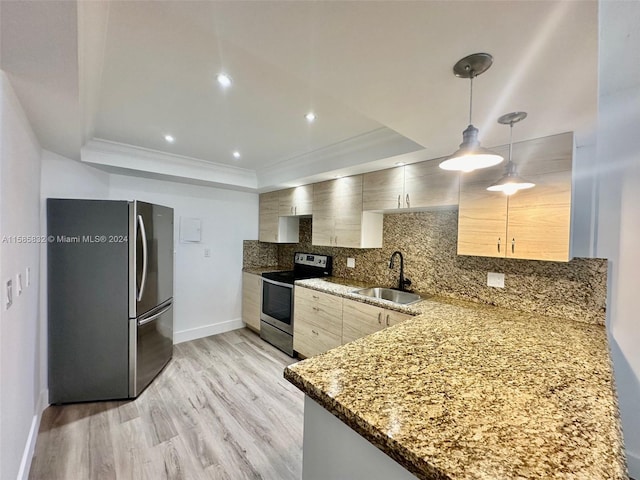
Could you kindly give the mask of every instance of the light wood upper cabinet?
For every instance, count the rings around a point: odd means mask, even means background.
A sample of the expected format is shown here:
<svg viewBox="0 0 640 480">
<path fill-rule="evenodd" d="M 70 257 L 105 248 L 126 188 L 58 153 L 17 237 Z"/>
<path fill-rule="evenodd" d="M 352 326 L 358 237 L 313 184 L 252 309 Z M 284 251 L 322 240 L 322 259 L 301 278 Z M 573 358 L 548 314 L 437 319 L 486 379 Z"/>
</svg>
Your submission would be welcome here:
<svg viewBox="0 0 640 480">
<path fill-rule="evenodd" d="M 279 191 L 279 216 L 295 216 L 310 215 L 312 214 L 313 192 L 313 185 L 306 185 Z"/>
<path fill-rule="evenodd" d="M 573 150 L 573 133 L 568 133 L 513 144 L 513 160 L 517 164 L 520 175 L 536 184 L 532 189 L 520 191 L 510 196 L 497 192 L 486 191 L 487 186 L 504 174 L 504 164 L 463 175 L 461 184 L 458 231 L 458 254 L 557 261 L 567 261 L 571 259 L 570 250 L 571 183 Z M 508 151 L 505 147 L 498 152 L 508 157 Z"/>
<path fill-rule="evenodd" d="M 405 175 L 404 186 L 404 199 L 406 208 L 423 208 L 454 205 L 458 205 L 459 191 L 459 174 L 439 168 L 439 164 L 442 159 L 435 159 L 404 166 Z"/>
<path fill-rule="evenodd" d="M 262 286 L 262 276 L 243 272 L 242 277 L 242 319 L 245 324 L 253 330 L 258 331 L 260 330 L 260 316 L 261 308 Z"/>
<path fill-rule="evenodd" d="M 412 317 L 411 315 L 406 314 L 348 299 L 343 299 L 343 318 L 342 341 L 343 344 L 350 342 L 383 329 L 389 326 L 398 324 Z"/>
<path fill-rule="evenodd" d="M 358 175 L 313 184 L 313 207 L 312 244 L 320 246 L 336 246 L 356 248 L 380 248 L 382 244 L 382 215 L 370 212 L 363 212 L 362 200 L 363 175 Z"/>
<path fill-rule="evenodd" d="M 459 174 L 439 169 L 440 158 L 385 170 L 371 172 L 364 174 L 363 199 L 363 207 L 365 211 L 393 210 L 409 208 L 414 209 L 453 205 L 458 205 L 459 185 Z"/>
<path fill-rule="evenodd" d="M 259 201 L 259 241 L 274 243 L 297 243 L 299 240 L 299 219 L 296 217 L 283 217 L 279 215 L 280 195 L 278 190 L 273 192 L 260 194 Z"/>
<path fill-rule="evenodd" d="M 363 176 L 363 210 L 367 211 L 376 210 L 388 210 L 404 208 L 404 193 L 405 167 L 397 167 L 389 169 L 365 173 Z"/>
<path fill-rule="evenodd" d="M 304 357 L 310 357 L 341 345 L 342 337 L 342 298 L 310 289 L 296 286 L 294 290 L 294 329 L 293 338 L 294 350 Z"/>
</svg>

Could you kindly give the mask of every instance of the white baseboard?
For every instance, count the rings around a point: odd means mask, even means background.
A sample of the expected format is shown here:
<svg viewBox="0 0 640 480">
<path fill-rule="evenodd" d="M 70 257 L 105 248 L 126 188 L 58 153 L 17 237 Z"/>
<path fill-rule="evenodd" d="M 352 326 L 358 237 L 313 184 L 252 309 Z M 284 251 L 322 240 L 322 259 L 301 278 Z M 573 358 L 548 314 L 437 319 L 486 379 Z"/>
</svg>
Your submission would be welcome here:
<svg viewBox="0 0 640 480">
<path fill-rule="evenodd" d="M 235 319 L 213 324 L 207 325 L 200 327 L 174 332 L 173 340 L 175 345 L 176 344 L 205 337 L 243 328 L 245 325 L 241 318 Z"/>
<path fill-rule="evenodd" d="M 44 409 L 48 407 L 49 403 L 48 402 L 48 389 L 41 390 L 36 408 L 36 412 L 33 418 L 31 426 L 21 461 L 19 471 L 17 476 L 17 480 L 28 480 L 32 460 L 35 449 L 40 423 Z"/>
<path fill-rule="evenodd" d="M 640 454 L 630 452 L 627 450 L 626 454 L 627 460 L 627 464 L 630 477 L 636 479 L 640 479 Z"/>
</svg>

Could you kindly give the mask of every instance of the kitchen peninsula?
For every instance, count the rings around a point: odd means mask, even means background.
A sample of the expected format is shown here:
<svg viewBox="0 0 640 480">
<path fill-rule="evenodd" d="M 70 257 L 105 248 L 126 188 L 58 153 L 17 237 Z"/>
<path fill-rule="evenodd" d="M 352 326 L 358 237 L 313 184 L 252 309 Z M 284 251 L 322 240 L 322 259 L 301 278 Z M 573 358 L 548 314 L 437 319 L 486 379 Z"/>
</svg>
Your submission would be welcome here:
<svg viewBox="0 0 640 480">
<path fill-rule="evenodd" d="M 336 428 L 351 429 L 398 463 L 407 471 L 421 479 L 522 478 L 628 479 L 605 326 L 435 297 L 412 306 L 421 312 L 414 318 L 288 367 L 283 375 L 305 393 L 305 440 L 303 460 L 303 479 L 334 478 L 336 465 L 353 469 L 340 474 L 349 479 L 363 466 L 370 469 L 380 461 L 390 461 L 383 455 L 362 458 L 330 437 L 318 438 L 318 429 L 324 429 L 334 420 L 330 413 L 345 423 Z M 347 297 L 351 295 L 349 287 L 318 280 L 306 280 L 295 284 Z M 384 478 L 384 469 L 374 467 L 374 478 Z"/>
</svg>

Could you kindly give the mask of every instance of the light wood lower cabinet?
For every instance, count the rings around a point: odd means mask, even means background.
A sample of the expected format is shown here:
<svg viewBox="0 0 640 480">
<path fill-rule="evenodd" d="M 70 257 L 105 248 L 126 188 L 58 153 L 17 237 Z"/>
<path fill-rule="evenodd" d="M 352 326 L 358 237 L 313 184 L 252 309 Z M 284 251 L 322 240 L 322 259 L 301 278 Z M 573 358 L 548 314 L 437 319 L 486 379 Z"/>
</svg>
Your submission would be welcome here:
<svg viewBox="0 0 640 480">
<path fill-rule="evenodd" d="M 342 343 L 344 344 L 378 331 L 392 325 L 400 323 L 412 317 L 411 315 L 406 314 L 348 299 L 343 299 L 343 318 Z"/>
<path fill-rule="evenodd" d="M 375 306 L 302 287 L 295 286 L 294 303 L 294 350 L 304 357 L 310 357 L 404 321 L 412 317 L 411 315 Z"/>
<path fill-rule="evenodd" d="M 304 357 L 310 357 L 341 345 L 342 341 L 342 298 L 302 287 L 296 286 L 294 292 L 294 350 Z"/>
<path fill-rule="evenodd" d="M 260 331 L 260 320 L 262 289 L 262 276 L 243 272 L 242 277 L 242 320 L 251 330 Z"/>
</svg>

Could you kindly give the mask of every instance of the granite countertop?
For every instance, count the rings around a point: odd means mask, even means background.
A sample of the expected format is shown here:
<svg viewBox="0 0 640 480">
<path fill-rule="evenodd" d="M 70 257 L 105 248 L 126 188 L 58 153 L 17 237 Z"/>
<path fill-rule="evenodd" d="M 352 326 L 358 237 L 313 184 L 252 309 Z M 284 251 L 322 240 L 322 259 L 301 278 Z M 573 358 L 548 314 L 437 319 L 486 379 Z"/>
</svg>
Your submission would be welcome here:
<svg viewBox="0 0 640 480">
<path fill-rule="evenodd" d="M 421 479 L 533 478 L 628 479 L 605 327 L 601 326 L 432 297 L 412 306 L 419 315 L 402 323 L 287 367 L 284 374 L 288 380 L 384 452 Z M 304 280 L 295 284 L 348 297 L 352 286 L 318 280 Z"/>
<path fill-rule="evenodd" d="M 251 274 L 260 275 L 263 273 L 290 270 L 290 268 L 284 268 L 280 266 L 253 266 L 249 267 L 243 267 L 242 272 Z"/>
</svg>

